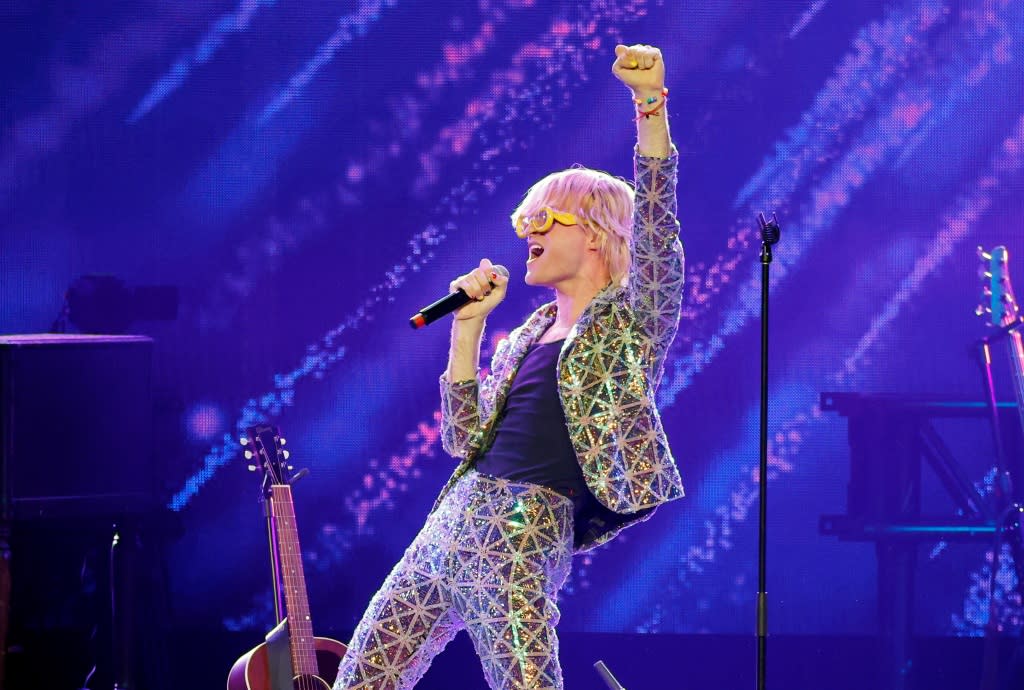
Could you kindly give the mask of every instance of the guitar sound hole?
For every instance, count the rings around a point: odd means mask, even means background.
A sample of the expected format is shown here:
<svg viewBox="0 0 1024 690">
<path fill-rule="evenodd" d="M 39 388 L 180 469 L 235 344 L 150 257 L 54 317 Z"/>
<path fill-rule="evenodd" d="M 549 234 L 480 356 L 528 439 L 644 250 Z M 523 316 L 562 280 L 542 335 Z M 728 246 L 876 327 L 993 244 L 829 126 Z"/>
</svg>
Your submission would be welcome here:
<svg viewBox="0 0 1024 690">
<path fill-rule="evenodd" d="M 331 690 L 331 686 L 321 678 L 317 676 L 307 675 L 300 675 L 293 678 L 293 690 Z"/>
</svg>

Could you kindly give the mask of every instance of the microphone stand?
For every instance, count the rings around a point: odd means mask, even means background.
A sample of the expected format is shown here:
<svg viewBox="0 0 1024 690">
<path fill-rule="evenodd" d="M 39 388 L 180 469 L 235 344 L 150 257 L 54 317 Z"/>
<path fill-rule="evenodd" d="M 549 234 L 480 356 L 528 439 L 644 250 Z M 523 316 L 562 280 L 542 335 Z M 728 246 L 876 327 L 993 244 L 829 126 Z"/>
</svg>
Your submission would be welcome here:
<svg viewBox="0 0 1024 690">
<path fill-rule="evenodd" d="M 762 242 L 760 256 L 762 268 L 761 315 L 761 378 L 760 401 L 760 454 L 759 479 L 759 537 L 758 560 L 757 627 L 757 667 L 756 690 L 764 690 L 766 680 L 767 622 L 766 560 L 767 518 L 768 440 L 768 362 L 769 268 L 772 261 L 772 245 L 780 240 L 780 229 L 774 212 L 770 223 L 761 212 L 757 219 L 761 232 Z"/>
</svg>

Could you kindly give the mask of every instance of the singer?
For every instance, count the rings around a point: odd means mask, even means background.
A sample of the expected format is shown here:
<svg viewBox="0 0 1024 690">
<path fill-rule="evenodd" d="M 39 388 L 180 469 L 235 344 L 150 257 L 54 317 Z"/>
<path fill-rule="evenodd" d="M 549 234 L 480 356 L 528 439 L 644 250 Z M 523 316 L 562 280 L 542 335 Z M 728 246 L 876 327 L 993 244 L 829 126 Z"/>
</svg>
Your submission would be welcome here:
<svg viewBox="0 0 1024 690">
<path fill-rule="evenodd" d="M 508 280 L 486 260 L 450 285 L 473 299 L 454 313 L 448 368 L 441 378 L 443 446 L 461 461 L 420 532 L 367 607 L 340 667 L 335 689 L 412 689 L 434 658 L 460 629 L 468 630 L 492 690 L 563 688 L 555 627 L 559 618 L 556 597 L 568 574 L 572 555 L 610 540 L 625 526 L 647 519 L 658 505 L 683 496 L 683 487 L 654 403 L 666 353 L 677 331 L 684 276 L 675 197 L 677 153 L 670 142 L 663 56 L 656 47 L 617 45 L 612 73 L 630 89 L 636 109 L 635 188 L 605 173 L 578 167 L 554 173 L 534 184 L 511 216 L 515 232 L 526 242 L 526 284 L 551 288 L 555 296 L 498 345 L 488 377 L 478 379 L 479 350 L 486 317 L 505 297 Z"/>
</svg>

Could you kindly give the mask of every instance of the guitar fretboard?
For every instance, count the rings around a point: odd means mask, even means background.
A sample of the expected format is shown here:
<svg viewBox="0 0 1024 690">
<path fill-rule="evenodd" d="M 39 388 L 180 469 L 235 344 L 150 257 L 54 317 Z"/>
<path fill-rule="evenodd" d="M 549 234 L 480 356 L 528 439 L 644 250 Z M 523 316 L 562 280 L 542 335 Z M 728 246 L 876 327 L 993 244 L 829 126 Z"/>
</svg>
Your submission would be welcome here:
<svg viewBox="0 0 1024 690">
<path fill-rule="evenodd" d="M 316 674 L 317 666 L 313 634 L 300 548 L 290 485 L 272 485 L 270 502 L 272 521 L 280 569 L 280 585 L 284 594 L 289 630 L 293 667 L 296 675 Z"/>
</svg>

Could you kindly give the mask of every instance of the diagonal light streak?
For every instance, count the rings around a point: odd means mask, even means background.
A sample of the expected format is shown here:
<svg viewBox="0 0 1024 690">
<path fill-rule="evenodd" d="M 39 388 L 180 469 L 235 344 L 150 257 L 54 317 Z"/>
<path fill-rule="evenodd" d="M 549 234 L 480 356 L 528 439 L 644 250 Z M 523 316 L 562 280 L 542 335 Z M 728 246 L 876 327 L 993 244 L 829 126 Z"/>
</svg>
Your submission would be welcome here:
<svg viewBox="0 0 1024 690">
<path fill-rule="evenodd" d="M 828 0 L 812 0 L 809 6 L 793 26 L 789 34 L 789 38 L 793 39 L 807 27 L 828 2 Z"/>
<path fill-rule="evenodd" d="M 420 270 L 433 256 L 433 248 L 443 240 L 444 234 L 432 225 L 409 241 L 410 252 L 402 263 L 397 264 L 387 272 L 384 279 L 370 289 L 370 295 L 353 311 L 352 315 L 322 336 L 318 342 L 308 346 L 305 356 L 292 370 L 275 376 L 273 389 L 256 398 L 249 399 L 240 411 L 232 433 L 224 435 L 219 445 L 213 447 L 206 455 L 199 470 L 186 479 L 182 488 L 173 495 L 167 507 L 174 511 L 183 510 L 197 494 L 202 486 L 238 454 L 238 440 L 248 427 L 279 415 L 283 409 L 294 404 L 297 383 L 309 377 L 322 378 L 326 372 L 344 358 L 346 350 L 338 341 L 344 335 L 365 323 L 379 303 L 392 299 L 394 291 L 406 282 L 408 274 Z"/>
<path fill-rule="evenodd" d="M 172 64 L 167 73 L 157 80 L 128 116 L 127 123 L 134 125 L 174 92 L 184 85 L 195 69 L 211 60 L 231 35 L 246 31 L 262 5 L 273 5 L 277 0 L 242 0 L 233 12 L 224 14 L 219 17 L 190 51 L 182 55 Z"/>
<path fill-rule="evenodd" d="M 398 0 L 359 0 L 356 10 L 339 18 L 337 22 L 338 26 L 332 35 L 318 47 L 314 54 L 299 71 L 292 75 L 287 84 L 261 113 L 258 119 L 258 125 L 264 124 L 297 97 L 324 67 L 330 63 L 340 49 L 367 33 L 371 25 L 377 22 L 386 10 L 393 8 L 398 4 Z"/>
</svg>

